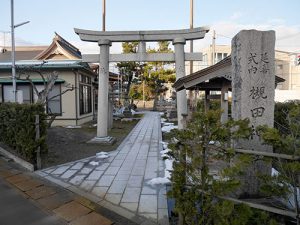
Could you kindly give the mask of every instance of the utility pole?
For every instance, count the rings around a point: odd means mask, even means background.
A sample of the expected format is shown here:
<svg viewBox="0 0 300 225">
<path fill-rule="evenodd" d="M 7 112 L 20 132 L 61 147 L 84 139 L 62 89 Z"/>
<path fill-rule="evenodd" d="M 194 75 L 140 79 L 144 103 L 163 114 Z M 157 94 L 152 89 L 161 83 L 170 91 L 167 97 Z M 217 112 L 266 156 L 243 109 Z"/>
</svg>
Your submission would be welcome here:
<svg viewBox="0 0 300 225">
<path fill-rule="evenodd" d="M 216 35 L 215 30 L 213 30 L 212 45 L 212 65 L 216 64 L 215 63 L 215 43 Z"/>
<path fill-rule="evenodd" d="M 193 16 L 194 12 L 193 13 L 194 9 L 193 11 L 194 8 L 194 0 L 190 0 L 190 29 L 193 29 L 193 20 L 194 14 Z M 190 61 L 190 74 L 193 73 L 193 61 Z M 191 40 L 190 43 L 190 51 L 192 54 L 193 50 L 193 40 Z"/>
<path fill-rule="evenodd" d="M 16 82 L 16 78 L 15 61 L 15 45 L 14 28 L 15 28 L 14 21 L 14 0 L 11 0 L 11 43 L 12 49 L 11 53 L 12 67 L 12 74 L 13 92 L 13 98 L 14 102 L 17 102 L 17 95 Z"/>
<path fill-rule="evenodd" d="M 24 25 L 30 22 L 30 21 L 23 22 L 15 25 L 14 22 L 14 0 L 11 0 L 11 47 L 12 47 L 11 51 L 12 69 L 12 74 L 13 92 L 13 96 L 14 102 L 17 102 L 17 93 L 16 80 L 16 76 L 15 59 L 15 37 L 14 32 L 15 28 L 19 27 L 20 26 Z"/>
<path fill-rule="evenodd" d="M 102 31 L 106 31 L 106 26 L 105 28 L 106 22 L 106 0 L 102 0 Z"/>
</svg>

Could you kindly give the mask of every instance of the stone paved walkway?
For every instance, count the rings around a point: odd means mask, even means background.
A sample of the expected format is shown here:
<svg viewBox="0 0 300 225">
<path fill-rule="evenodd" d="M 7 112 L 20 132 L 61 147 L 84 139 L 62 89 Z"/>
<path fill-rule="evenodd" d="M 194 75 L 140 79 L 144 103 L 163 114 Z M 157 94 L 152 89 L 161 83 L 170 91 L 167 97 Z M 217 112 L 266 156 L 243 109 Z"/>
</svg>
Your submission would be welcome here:
<svg viewBox="0 0 300 225">
<path fill-rule="evenodd" d="M 93 201 L 117 213 L 138 223 L 142 223 L 143 218 L 158 224 L 168 224 L 167 215 L 167 211 L 166 190 L 165 185 L 158 185 L 154 187 L 146 183 L 154 177 L 164 177 L 164 163 L 160 155 L 162 149 L 161 140 L 160 114 L 156 112 L 146 112 L 144 116 L 141 120 L 118 148 L 117 150 L 108 154 L 108 159 L 103 155 L 97 158 L 96 156 L 76 161 L 50 168 L 37 172 L 40 175 L 70 190 L 83 195 Z"/>
</svg>

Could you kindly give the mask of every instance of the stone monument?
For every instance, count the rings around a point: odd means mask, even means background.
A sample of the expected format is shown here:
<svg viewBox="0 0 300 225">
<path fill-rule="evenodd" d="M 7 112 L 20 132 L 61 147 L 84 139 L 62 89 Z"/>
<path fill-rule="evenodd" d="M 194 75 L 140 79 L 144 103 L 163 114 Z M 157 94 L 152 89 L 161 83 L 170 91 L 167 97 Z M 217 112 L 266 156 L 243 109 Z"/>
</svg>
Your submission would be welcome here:
<svg viewBox="0 0 300 225">
<path fill-rule="evenodd" d="M 266 125 L 273 128 L 274 118 L 275 72 L 275 63 L 274 59 L 275 55 L 275 31 L 242 30 L 232 39 L 232 52 L 231 56 L 232 64 L 232 116 L 235 120 L 249 118 L 252 129 L 252 133 L 250 139 L 245 141 L 239 141 L 235 147 L 244 149 L 269 152 L 272 152 L 272 147 L 263 144 L 259 135 L 256 129 L 258 125 Z M 252 164 L 247 170 L 243 181 L 242 194 L 252 196 L 259 195 L 259 181 L 257 178 L 257 172 L 266 173 L 271 174 L 271 165 L 259 160 Z"/>
</svg>

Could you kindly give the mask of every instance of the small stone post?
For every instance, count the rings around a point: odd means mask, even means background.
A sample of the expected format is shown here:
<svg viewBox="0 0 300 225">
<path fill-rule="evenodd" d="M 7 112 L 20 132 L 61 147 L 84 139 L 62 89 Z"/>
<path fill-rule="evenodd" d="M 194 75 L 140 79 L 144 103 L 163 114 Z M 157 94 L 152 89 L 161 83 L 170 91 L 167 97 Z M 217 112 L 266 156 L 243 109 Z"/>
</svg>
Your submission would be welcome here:
<svg viewBox="0 0 300 225">
<path fill-rule="evenodd" d="M 263 145 L 258 132 L 256 131 L 256 127 L 260 125 L 266 125 L 273 128 L 274 118 L 275 72 L 275 49 L 275 31 L 242 30 L 232 39 L 232 52 L 231 56 L 232 64 L 232 116 L 235 120 L 249 118 L 252 129 L 251 139 L 244 141 L 239 141 L 235 147 L 246 149 L 250 149 L 258 151 L 272 152 L 272 146 Z M 271 174 L 271 165 L 258 160 L 247 170 L 243 181 L 242 194 L 253 196 L 259 194 L 259 182 L 257 178 L 257 172 Z"/>
<path fill-rule="evenodd" d="M 175 49 L 175 61 L 176 67 L 175 65 L 176 73 L 176 81 L 180 78 L 185 76 L 185 63 L 184 46 L 186 42 L 186 40 L 182 38 L 177 38 L 173 40 L 173 44 Z M 178 92 L 177 93 L 177 109 L 178 125 L 178 129 L 183 129 L 183 123 L 182 125 L 183 118 L 182 114 L 183 115 L 187 114 L 187 103 L 186 90 L 182 90 Z"/>
<path fill-rule="evenodd" d="M 35 135 L 35 140 L 37 143 L 40 138 L 40 130 L 39 115 L 35 115 L 35 130 L 36 136 Z M 38 170 L 42 168 L 41 162 L 41 158 L 40 145 L 38 145 L 36 152 L 36 157 L 37 163 L 36 161 L 37 168 Z"/>
</svg>

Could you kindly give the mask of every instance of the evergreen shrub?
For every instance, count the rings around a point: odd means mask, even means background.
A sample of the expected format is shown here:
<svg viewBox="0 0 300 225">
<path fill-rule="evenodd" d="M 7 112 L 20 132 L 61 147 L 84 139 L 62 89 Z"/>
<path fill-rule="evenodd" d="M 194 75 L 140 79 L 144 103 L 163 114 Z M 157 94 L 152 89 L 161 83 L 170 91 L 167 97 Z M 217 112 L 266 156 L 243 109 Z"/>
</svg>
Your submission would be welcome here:
<svg viewBox="0 0 300 225">
<path fill-rule="evenodd" d="M 29 162 L 35 164 L 36 162 L 36 151 L 39 145 L 42 153 L 47 152 L 46 137 L 47 129 L 46 116 L 44 107 L 40 104 L 29 104 L 7 103 L 0 103 L 0 142 L 1 142 L 13 149 L 17 152 L 17 154 Z M 39 115 L 40 121 L 40 139 L 36 141 L 35 139 L 36 135 L 35 128 L 35 115 Z"/>
</svg>

